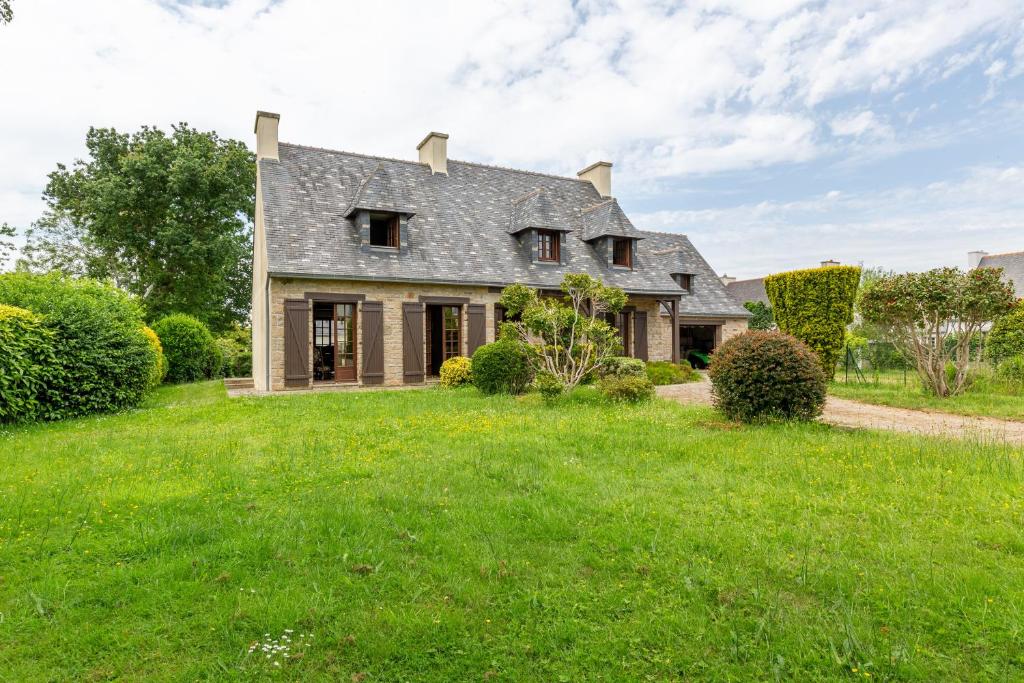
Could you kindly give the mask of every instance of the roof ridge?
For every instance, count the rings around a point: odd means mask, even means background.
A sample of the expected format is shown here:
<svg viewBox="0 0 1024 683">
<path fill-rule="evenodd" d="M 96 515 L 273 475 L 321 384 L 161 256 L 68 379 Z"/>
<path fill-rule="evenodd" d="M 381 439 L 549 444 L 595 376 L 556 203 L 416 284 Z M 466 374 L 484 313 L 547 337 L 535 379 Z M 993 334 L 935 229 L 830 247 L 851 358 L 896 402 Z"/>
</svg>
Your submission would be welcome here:
<svg viewBox="0 0 1024 683">
<path fill-rule="evenodd" d="M 762 277 L 742 279 L 737 279 L 730 282 L 726 286 L 733 284 L 758 281 L 762 281 L 768 276 L 762 276 Z"/>
<path fill-rule="evenodd" d="M 413 160 L 381 156 L 323 147 L 282 141 L 278 144 L 297 148 L 351 156 L 372 160 L 402 163 L 419 166 L 430 166 L 426 163 Z M 453 163 L 511 172 L 538 176 L 568 181 L 589 183 L 590 181 L 562 175 L 496 165 L 453 159 L 449 159 L 447 163 Z"/>
<path fill-rule="evenodd" d="M 657 235 L 674 236 L 680 236 L 684 237 L 688 239 L 688 234 L 679 232 L 659 231 L 654 230 L 637 228 L 638 231 Z"/>
<path fill-rule="evenodd" d="M 1004 252 L 992 254 L 985 254 L 982 258 L 983 261 L 986 258 L 994 257 L 1007 256 L 1024 255 L 1024 250 L 1020 251 Z"/>
</svg>

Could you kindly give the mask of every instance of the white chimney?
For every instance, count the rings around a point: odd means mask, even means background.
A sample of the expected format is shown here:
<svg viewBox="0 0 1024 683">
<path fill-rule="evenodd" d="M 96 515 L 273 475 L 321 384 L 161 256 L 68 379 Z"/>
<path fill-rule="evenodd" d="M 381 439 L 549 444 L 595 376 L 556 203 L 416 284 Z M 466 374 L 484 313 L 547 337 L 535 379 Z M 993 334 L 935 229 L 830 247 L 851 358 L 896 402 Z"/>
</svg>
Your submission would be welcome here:
<svg viewBox="0 0 1024 683">
<path fill-rule="evenodd" d="M 582 180 L 590 181 L 597 190 L 601 197 L 608 198 L 612 197 L 611 190 L 611 173 L 612 163 L 605 161 L 598 161 L 582 170 L 577 173 L 578 177 Z"/>
<path fill-rule="evenodd" d="M 979 266 L 982 259 L 989 254 L 987 251 L 971 251 L 967 253 L 969 270 L 975 269 Z"/>
<path fill-rule="evenodd" d="M 723 274 L 720 278 L 720 280 L 723 285 L 727 285 L 731 283 L 736 281 L 736 277 L 728 276 L 727 274 Z"/>
<path fill-rule="evenodd" d="M 447 175 L 447 142 L 449 135 L 444 133 L 430 132 L 417 147 L 419 154 L 419 161 L 430 166 L 432 173 L 442 173 Z"/>
<path fill-rule="evenodd" d="M 820 266 L 823 267 L 840 266 L 840 262 L 839 261 L 828 259 L 830 260 L 825 260 L 820 263 Z"/>
<path fill-rule="evenodd" d="M 279 160 L 278 141 L 278 131 L 280 116 L 279 114 L 261 111 L 257 111 L 254 131 L 257 138 L 257 160 L 265 158 Z"/>
</svg>

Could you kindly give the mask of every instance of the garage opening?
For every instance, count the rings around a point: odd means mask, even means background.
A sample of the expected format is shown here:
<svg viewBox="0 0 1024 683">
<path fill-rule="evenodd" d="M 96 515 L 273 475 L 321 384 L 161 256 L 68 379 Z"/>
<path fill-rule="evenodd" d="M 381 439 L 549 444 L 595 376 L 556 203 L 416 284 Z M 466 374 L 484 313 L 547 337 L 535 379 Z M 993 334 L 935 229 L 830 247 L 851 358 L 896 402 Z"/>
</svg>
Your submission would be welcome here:
<svg viewBox="0 0 1024 683">
<path fill-rule="evenodd" d="M 716 346 L 721 326 L 717 325 L 680 325 L 680 358 L 687 360 L 696 368 L 703 369 L 707 367 L 710 357 Z"/>
</svg>

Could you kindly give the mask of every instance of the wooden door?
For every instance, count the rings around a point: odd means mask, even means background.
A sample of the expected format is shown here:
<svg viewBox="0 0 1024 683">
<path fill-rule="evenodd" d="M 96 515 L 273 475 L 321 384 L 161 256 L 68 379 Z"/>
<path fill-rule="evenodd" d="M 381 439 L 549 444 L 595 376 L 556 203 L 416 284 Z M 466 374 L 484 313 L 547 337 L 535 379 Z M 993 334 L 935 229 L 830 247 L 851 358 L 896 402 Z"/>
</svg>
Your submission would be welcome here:
<svg viewBox="0 0 1024 683">
<path fill-rule="evenodd" d="M 335 381 L 353 381 L 357 380 L 356 369 L 357 356 L 356 337 L 357 309 L 355 303 L 337 303 L 334 310 L 335 342 Z"/>
</svg>

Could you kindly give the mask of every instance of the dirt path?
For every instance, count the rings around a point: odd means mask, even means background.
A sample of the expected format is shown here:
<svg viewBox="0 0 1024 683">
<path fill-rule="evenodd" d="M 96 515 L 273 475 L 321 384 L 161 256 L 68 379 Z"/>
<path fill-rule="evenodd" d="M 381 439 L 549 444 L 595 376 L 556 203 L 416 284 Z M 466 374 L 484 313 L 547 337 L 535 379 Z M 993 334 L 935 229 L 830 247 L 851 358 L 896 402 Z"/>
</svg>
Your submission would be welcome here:
<svg viewBox="0 0 1024 683">
<path fill-rule="evenodd" d="M 839 426 L 897 431 L 925 435 L 1000 441 L 1024 446 L 1024 423 L 985 417 L 975 417 L 929 411 L 912 410 L 864 403 L 829 396 L 821 420 Z M 661 386 L 657 388 L 659 396 L 678 401 L 684 404 L 711 404 L 710 382 L 705 379 L 700 382 L 678 385 Z"/>
</svg>

